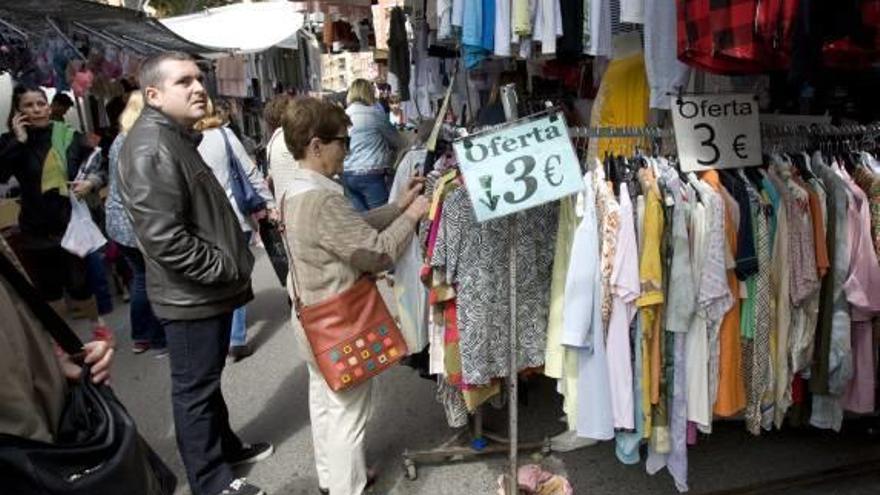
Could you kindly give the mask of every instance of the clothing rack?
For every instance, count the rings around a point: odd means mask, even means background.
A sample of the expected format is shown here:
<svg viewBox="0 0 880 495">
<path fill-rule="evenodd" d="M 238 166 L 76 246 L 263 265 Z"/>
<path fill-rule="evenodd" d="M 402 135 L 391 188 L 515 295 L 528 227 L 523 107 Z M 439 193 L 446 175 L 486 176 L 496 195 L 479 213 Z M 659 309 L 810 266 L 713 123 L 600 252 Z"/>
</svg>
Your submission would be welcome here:
<svg viewBox="0 0 880 495">
<path fill-rule="evenodd" d="M 520 444 L 518 437 L 518 414 L 517 337 L 515 244 L 510 245 L 510 304 L 511 308 L 510 349 L 510 375 L 507 380 L 509 419 L 509 438 L 503 438 L 483 431 L 483 412 L 479 407 L 474 414 L 470 432 L 472 437 L 471 446 L 459 446 L 467 432 L 460 432 L 436 448 L 422 451 L 404 451 L 403 456 L 405 472 L 408 479 L 413 480 L 417 478 L 416 462 L 440 464 L 452 462 L 458 462 L 507 451 L 509 458 L 509 470 L 505 477 L 504 484 L 508 495 L 518 494 L 517 472 L 518 468 L 518 455 L 520 451 L 539 451 L 543 456 L 552 453 L 552 444 L 547 437 L 543 441 Z M 788 124 L 766 122 L 761 124 L 762 137 L 769 141 L 792 137 L 819 138 L 848 138 L 856 137 L 876 139 L 880 137 L 880 122 L 863 125 Z M 655 143 L 665 139 L 675 139 L 673 128 L 654 126 L 630 127 L 591 127 L 576 126 L 568 128 L 571 139 L 649 138 Z M 508 122 L 516 120 L 518 107 L 514 85 L 510 84 L 502 87 L 502 102 Z M 516 230 L 516 214 L 509 217 L 512 229 Z M 487 440 L 492 440 L 497 445 L 488 445 Z M 545 108 L 553 106 L 545 101 Z"/>
<path fill-rule="evenodd" d="M 484 431 L 482 408 L 476 409 L 471 427 L 472 440 L 470 446 L 454 446 L 460 444 L 465 432 L 460 432 L 437 448 L 424 451 L 403 452 L 404 466 L 407 478 L 414 481 L 417 477 L 416 462 L 444 463 L 449 461 L 455 462 L 492 454 L 508 452 L 509 470 L 503 481 L 508 495 L 518 495 L 518 451 L 539 451 L 544 455 L 550 454 L 550 443 L 548 438 L 542 441 L 520 444 L 518 437 L 518 354 L 517 316 L 516 265 L 517 260 L 515 243 L 511 243 L 509 260 L 510 298 L 509 360 L 510 374 L 505 382 L 508 395 L 509 426 L 508 439 Z M 518 119 L 515 84 L 508 84 L 501 88 L 501 97 L 507 123 Z M 508 217 L 511 231 L 517 231 L 517 218 L 515 214 Z M 496 445 L 488 445 L 489 439 Z M 450 97 L 447 92 L 446 101 Z"/>
</svg>

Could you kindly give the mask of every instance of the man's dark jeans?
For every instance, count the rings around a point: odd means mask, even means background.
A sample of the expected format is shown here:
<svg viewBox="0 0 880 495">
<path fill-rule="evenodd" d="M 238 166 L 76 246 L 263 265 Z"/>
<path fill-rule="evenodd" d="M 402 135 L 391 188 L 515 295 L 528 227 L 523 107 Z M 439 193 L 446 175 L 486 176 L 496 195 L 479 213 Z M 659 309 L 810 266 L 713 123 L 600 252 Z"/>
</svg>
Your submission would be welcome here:
<svg viewBox="0 0 880 495">
<path fill-rule="evenodd" d="M 173 412 L 178 446 L 187 474 L 193 495 L 219 495 L 235 478 L 230 467 L 224 460 L 242 448 L 242 443 L 231 430 L 227 407 L 221 391 L 221 377 L 228 351 L 232 316 L 231 312 L 219 316 L 200 320 L 161 320 L 166 332 L 171 367 Z"/>
</svg>

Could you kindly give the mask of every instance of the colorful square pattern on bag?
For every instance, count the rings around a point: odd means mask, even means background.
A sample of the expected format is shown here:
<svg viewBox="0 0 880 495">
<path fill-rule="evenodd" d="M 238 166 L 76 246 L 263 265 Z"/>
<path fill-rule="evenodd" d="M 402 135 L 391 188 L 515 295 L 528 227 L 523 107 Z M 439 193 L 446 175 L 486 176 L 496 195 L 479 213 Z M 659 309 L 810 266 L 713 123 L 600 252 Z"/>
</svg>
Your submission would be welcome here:
<svg viewBox="0 0 880 495">
<path fill-rule="evenodd" d="M 338 363 L 341 359 L 341 355 L 339 351 L 335 349 L 334 349 L 330 351 L 329 356 L 330 360 L 334 363 Z"/>
<path fill-rule="evenodd" d="M 400 351 L 396 348 L 387 325 L 381 325 L 375 330 L 362 335 L 347 343 L 329 351 L 328 356 L 342 383 L 337 382 L 337 386 L 349 385 L 354 379 L 362 379 L 365 375 L 375 373 L 379 368 L 387 365 L 392 360 L 400 355 Z"/>
</svg>

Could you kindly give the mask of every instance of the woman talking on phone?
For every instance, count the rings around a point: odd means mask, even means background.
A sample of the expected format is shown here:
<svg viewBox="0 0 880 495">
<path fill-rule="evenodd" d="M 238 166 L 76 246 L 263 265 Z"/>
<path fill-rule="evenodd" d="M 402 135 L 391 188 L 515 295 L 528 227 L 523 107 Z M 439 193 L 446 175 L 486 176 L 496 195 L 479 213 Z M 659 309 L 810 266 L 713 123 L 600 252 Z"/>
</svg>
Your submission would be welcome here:
<svg viewBox="0 0 880 495">
<path fill-rule="evenodd" d="M 70 193 L 80 198 L 102 184 L 100 178 L 92 176 L 76 181 L 80 166 L 86 161 L 92 150 L 85 137 L 65 123 L 51 121 L 51 109 L 45 92 L 37 86 L 19 85 L 13 91 L 8 127 L 10 131 L 0 136 L 0 183 L 15 177 L 21 186 L 21 209 L 19 220 L 21 238 L 19 253 L 32 281 L 46 301 L 60 314 L 64 314 L 64 290 L 68 294 L 74 315 L 90 318 L 95 324 L 95 338 L 111 339 L 111 333 L 99 318 L 96 304 L 88 285 L 85 261 L 61 248 L 60 243 L 69 222 L 71 210 Z"/>
</svg>

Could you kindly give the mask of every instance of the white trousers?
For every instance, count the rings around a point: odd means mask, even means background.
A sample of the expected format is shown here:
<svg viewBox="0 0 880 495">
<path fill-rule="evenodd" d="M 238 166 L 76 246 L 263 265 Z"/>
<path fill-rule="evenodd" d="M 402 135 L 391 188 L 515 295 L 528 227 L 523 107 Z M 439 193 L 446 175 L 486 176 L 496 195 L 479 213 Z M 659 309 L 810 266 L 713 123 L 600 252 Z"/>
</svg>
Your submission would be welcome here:
<svg viewBox="0 0 880 495">
<path fill-rule="evenodd" d="M 329 489 L 331 495 L 361 495 L 366 487 L 367 473 L 365 454 L 365 440 L 366 424 L 370 414 L 372 398 L 372 379 L 352 389 L 339 393 L 333 392 L 327 385 L 318 368 L 313 363 L 308 363 L 309 380 L 309 403 L 315 458 L 320 488 Z"/>
</svg>

